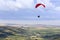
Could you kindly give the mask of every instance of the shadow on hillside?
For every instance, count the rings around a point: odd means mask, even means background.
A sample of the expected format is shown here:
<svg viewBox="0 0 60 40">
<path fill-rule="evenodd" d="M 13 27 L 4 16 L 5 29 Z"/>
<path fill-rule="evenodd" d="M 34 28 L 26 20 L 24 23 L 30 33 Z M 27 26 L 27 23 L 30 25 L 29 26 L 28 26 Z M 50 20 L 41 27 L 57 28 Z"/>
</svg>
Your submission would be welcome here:
<svg viewBox="0 0 60 40">
<path fill-rule="evenodd" d="M 5 38 L 11 35 L 15 35 L 13 33 L 8 31 L 9 32 L 5 31 L 8 30 L 8 27 L 0 27 L 0 38 Z"/>
</svg>

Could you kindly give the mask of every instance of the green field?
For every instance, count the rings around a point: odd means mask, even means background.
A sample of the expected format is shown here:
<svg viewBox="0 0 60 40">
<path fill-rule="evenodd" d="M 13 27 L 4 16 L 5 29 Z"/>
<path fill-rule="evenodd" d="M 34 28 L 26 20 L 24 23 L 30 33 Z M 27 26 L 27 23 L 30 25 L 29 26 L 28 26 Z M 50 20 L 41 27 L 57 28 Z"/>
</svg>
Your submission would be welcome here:
<svg viewBox="0 0 60 40">
<path fill-rule="evenodd" d="M 26 27 L 20 28 L 7 26 L 0 26 L 0 40 L 60 40 L 60 29 L 58 28 L 46 28 L 44 29 L 45 28 L 40 29 L 42 28 L 39 29 L 31 27 Z"/>
</svg>

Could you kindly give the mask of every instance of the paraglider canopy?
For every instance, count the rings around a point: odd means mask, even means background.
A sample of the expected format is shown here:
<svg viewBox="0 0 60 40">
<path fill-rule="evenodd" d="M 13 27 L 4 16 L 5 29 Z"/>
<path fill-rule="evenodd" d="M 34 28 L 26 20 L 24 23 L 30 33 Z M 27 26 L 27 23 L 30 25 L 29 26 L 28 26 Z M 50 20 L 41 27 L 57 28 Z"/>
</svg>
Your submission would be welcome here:
<svg viewBox="0 0 60 40">
<path fill-rule="evenodd" d="M 38 8 L 39 6 L 43 6 L 45 9 L 45 5 L 41 3 L 37 3 L 39 4 L 36 4 L 35 8 Z"/>
</svg>

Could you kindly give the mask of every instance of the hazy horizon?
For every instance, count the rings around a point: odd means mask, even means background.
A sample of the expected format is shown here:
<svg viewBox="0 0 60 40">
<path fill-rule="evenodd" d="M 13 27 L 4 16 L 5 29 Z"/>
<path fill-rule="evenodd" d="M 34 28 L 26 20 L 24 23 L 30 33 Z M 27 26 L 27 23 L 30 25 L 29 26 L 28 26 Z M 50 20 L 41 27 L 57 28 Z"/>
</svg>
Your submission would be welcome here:
<svg viewBox="0 0 60 40">
<path fill-rule="evenodd" d="M 34 21 L 30 20 L 31 21 L 25 20 L 0 20 L 0 24 L 37 24 L 48 25 L 60 25 L 60 20 L 41 20 L 40 21 L 32 20 Z"/>
</svg>

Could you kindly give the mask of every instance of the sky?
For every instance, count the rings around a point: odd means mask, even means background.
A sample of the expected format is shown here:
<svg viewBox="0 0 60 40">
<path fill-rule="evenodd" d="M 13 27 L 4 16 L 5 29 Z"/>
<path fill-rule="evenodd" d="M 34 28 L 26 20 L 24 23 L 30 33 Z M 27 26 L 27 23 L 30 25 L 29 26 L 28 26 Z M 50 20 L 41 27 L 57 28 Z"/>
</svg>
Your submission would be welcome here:
<svg viewBox="0 0 60 40">
<path fill-rule="evenodd" d="M 50 23 L 50 24 L 56 24 L 57 21 L 57 24 L 59 24 L 60 25 L 59 23 L 60 23 L 60 22 L 59 22 L 60 21 L 60 0 L 0 0 L 0 23 L 2 23 L 8 21 L 8 24 L 10 22 L 12 23 L 12 22 L 19 23 L 20 21 L 23 21 L 21 23 L 23 22 L 23 23 L 31 23 L 32 22 L 32 23 L 39 23 L 42 24 L 42 23 L 45 24 L 45 22 L 47 22 L 46 24 L 49 24 Z M 35 6 L 37 3 L 41 3 L 44 4 L 46 6 L 46 8 L 44 8 L 41 6 L 36 9 Z M 37 18 L 38 15 L 40 15 L 40 18 Z M 11 21 L 12 20 L 12 21 Z M 58 20 L 59 20 L 59 21 Z M 17 21 L 17 22 L 16 22 Z M 18 21 L 19 21 L 19 22 Z M 28 22 L 27 22 L 28 21 Z"/>
</svg>

